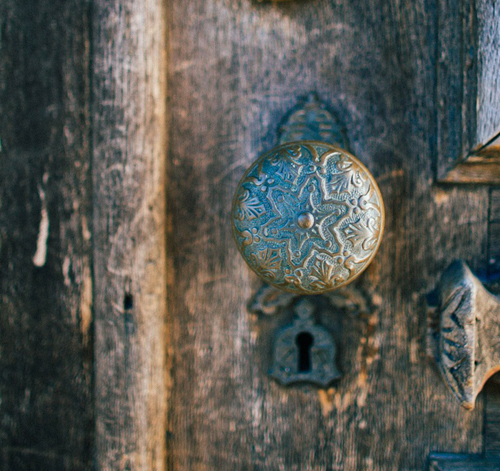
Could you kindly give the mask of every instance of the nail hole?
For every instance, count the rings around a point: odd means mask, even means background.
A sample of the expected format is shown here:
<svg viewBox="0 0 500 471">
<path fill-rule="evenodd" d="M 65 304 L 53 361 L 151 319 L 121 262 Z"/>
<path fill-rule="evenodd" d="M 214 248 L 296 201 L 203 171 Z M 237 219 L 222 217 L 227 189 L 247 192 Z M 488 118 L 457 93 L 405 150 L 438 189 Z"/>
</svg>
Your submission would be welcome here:
<svg viewBox="0 0 500 471">
<path fill-rule="evenodd" d="M 129 310 L 133 308 L 134 303 L 133 296 L 131 293 L 125 293 L 124 300 L 124 308 L 125 310 Z"/>
</svg>

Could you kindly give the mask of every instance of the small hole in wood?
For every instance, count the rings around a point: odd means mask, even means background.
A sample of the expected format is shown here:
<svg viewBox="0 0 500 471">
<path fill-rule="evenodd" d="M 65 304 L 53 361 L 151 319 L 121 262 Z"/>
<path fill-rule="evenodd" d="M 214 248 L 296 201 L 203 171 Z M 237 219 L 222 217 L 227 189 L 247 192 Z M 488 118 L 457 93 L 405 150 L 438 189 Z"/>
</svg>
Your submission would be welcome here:
<svg viewBox="0 0 500 471">
<path fill-rule="evenodd" d="M 304 373 L 308 373 L 311 369 L 311 354 L 310 350 L 314 343 L 314 339 L 312 335 L 308 332 L 302 332 L 297 335 L 296 340 L 296 344 L 298 348 L 298 371 Z"/>
<path fill-rule="evenodd" d="M 134 304 L 133 295 L 130 293 L 125 293 L 124 300 L 124 308 L 125 310 L 129 310 L 133 308 Z"/>
</svg>

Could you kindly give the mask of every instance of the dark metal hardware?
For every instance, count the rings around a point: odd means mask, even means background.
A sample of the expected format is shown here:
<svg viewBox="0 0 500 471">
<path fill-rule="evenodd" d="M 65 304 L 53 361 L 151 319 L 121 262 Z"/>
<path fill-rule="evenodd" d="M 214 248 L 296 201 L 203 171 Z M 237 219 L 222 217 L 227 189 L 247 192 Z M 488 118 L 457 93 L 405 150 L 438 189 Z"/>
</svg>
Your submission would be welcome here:
<svg viewBox="0 0 500 471">
<path fill-rule="evenodd" d="M 272 365 L 269 374 L 284 385 L 296 383 L 308 383 L 315 384 L 321 387 L 326 387 L 333 381 L 342 377 L 336 366 L 336 345 L 330 333 L 323 327 L 315 323 L 314 316 L 314 304 L 303 297 L 293 308 L 297 318 L 292 325 L 287 326 L 278 333 L 274 344 Z"/>
<path fill-rule="evenodd" d="M 458 260 L 450 266 L 442 276 L 438 290 L 438 303 L 433 316 L 436 324 L 432 330 L 430 338 L 431 350 L 446 383 L 466 409 L 473 409 L 476 398 L 486 382 L 494 373 L 500 370 L 500 299 L 485 289 L 480 280 L 475 277 L 464 262 Z"/>
</svg>

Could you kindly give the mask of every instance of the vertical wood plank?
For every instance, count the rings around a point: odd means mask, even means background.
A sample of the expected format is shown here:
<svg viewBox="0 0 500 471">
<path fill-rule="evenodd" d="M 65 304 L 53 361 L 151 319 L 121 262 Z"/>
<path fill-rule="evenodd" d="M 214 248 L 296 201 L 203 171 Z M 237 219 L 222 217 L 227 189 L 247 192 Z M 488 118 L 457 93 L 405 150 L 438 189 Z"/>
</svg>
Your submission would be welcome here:
<svg viewBox="0 0 500 471">
<path fill-rule="evenodd" d="M 481 164 L 479 170 L 462 168 L 463 175 L 447 175 L 452 168 L 468 157 L 481 156 L 498 159 L 498 135 L 500 131 L 500 80 L 498 72 L 500 65 L 500 2 L 496 0 L 438 0 L 437 56 L 438 60 L 437 66 L 438 78 L 436 99 L 437 121 L 437 158 L 436 173 L 439 180 L 466 183 L 487 182 L 492 168 Z M 467 170 L 481 174 L 481 178 L 473 177 L 468 181 Z M 489 146 L 485 151 L 479 152 L 485 145 Z M 488 163 L 487 159 L 480 164 Z"/>
<path fill-rule="evenodd" d="M 192 0 L 168 4 L 170 133 L 168 185 L 169 217 L 169 258 L 174 269 L 169 273 L 170 321 L 174 359 L 168 447 L 170 468 L 177 471 L 240 470 L 330 471 L 334 470 L 421 471 L 431 450 L 479 452 L 481 448 L 482 408 L 464 414 L 428 361 L 423 347 L 426 329 L 425 299 L 446 267 L 457 257 L 469 261 L 475 270 L 485 270 L 488 227 L 488 189 L 433 186 L 436 130 L 435 110 L 437 29 L 437 1 L 370 0 L 355 3 L 350 0 L 262 3 L 244 0 Z M 233 192 L 243 172 L 259 154 L 275 145 L 279 123 L 299 99 L 315 90 L 345 124 L 353 152 L 367 165 L 377 179 L 385 200 L 387 223 L 380 251 L 360 282 L 376 291 L 381 307 L 367 316 L 351 316 L 344 312 L 324 312 L 321 318 L 337 338 L 342 379 L 326 392 L 307 386 L 283 388 L 268 377 L 270 346 L 276 331 L 287 319 L 258 318 L 248 313 L 247 302 L 259 284 L 238 253 L 231 236 L 230 211 Z"/>
<path fill-rule="evenodd" d="M 477 31 L 478 37 L 477 41 L 478 69 L 476 106 L 477 110 L 477 127 L 474 147 L 484 145 L 500 132 L 500 46 L 500 0 L 477 0 Z"/>
<path fill-rule="evenodd" d="M 500 189 L 494 187 L 491 191 L 491 199 L 490 218 L 490 222 L 496 222 L 500 223 Z"/>
<path fill-rule="evenodd" d="M 498 278 L 500 271 L 500 222 L 491 222 L 489 228 L 489 271 L 490 275 L 494 278 Z"/>
<path fill-rule="evenodd" d="M 95 349 L 96 467 L 100 470 L 163 470 L 165 463 L 166 377 L 166 331 L 165 186 L 166 112 L 165 30 L 163 2 L 159 0 L 136 1 L 132 0 L 96 0 L 93 15 L 93 159 L 94 208 Z"/>
<path fill-rule="evenodd" d="M 45 470 L 89 470 L 92 465 L 93 414 L 92 409 L 92 310 L 91 237 L 90 231 L 91 201 L 89 102 L 89 2 L 77 0 L 0 0 L 0 468 L 4 471 Z"/>
<path fill-rule="evenodd" d="M 436 40 L 437 70 L 436 99 L 435 110 L 437 114 L 436 124 L 437 138 L 437 177 L 441 179 L 471 147 L 474 142 L 475 133 L 477 69 L 475 44 L 476 40 L 474 0 L 457 1 L 453 0 L 438 0 Z"/>
<path fill-rule="evenodd" d="M 485 387 L 486 400 L 485 407 L 484 447 L 486 456 L 491 456 L 497 459 L 500 455 L 500 383 L 498 382 L 499 378 L 495 376 L 488 381 Z"/>
<path fill-rule="evenodd" d="M 493 187 L 490 191 L 489 227 L 488 248 L 488 256 L 489 276 L 496 281 L 500 276 L 500 190 Z"/>
</svg>

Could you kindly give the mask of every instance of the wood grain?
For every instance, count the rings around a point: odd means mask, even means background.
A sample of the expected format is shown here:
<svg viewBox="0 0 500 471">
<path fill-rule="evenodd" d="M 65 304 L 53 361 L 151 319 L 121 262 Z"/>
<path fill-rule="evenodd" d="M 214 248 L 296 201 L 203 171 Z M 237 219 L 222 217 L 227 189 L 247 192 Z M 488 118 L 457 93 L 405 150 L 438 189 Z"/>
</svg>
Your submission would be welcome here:
<svg viewBox="0 0 500 471">
<path fill-rule="evenodd" d="M 491 222 L 489 230 L 489 273 L 492 278 L 498 278 L 500 274 L 500 222 Z"/>
<path fill-rule="evenodd" d="M 89 470 L 92 465 L 93 414 L 92 403 L 92 321 L 90 128 L 89 123 L 89 3 L 76 0 L 50 0 L 32 1 L 0 0 L 0 468 L 4 471 L 40 470 Z"/>
<path fill-rule="evenodd" d="M 466 0 L 462 2 L 454 2 L 450 0 L 439 0 L 438 52 L 437 121 L 438 132 L 437 136 L 438 150 L 436 171 L 438 180 L 443 182 L 466 183 L 498 184 L 500 179 L 498 142 L 494 140 L 500 132 L 500 109 L 498 105 L 500 97 L 500 80 L 498 74 L 500 62 L 500 2 L 496 0 Z"/>
<path fill-rule="evenodd" d="M 93 198 L 94 262 L 95 360 L 96 468 L 100 470 L 161 470 L 165 468 L 166 374 L 166 292 L 165 223 L 166 73 L 165 40 L 166 36 L 163 3 L 156 0 L 137 2 L 130 0 L 95 0 L 92 27 L 93 31 Z"/>
<path fill-rule="evenodd" d="M 485 406 L 485 420 L 484 443 L 485 454 L 488 456 L 500 457 L 500 386 L 498 374 L 489 380 L 485 388 L 486 397 Z"/>
<path fill-rule="evenodd" d="M 468 184 L 500 185 L 500 147 L 486 147 L 482 151 L 472 154 L 452 168 L 441 180 L 441 183 Z"/>
<path fill-rule="evenodd" d="M 462 257 L 477 271 L 486 271 L 488 189 L 434 186 L 437 118 L 435 111 L 437 10 L 436 1 L 371 0 L 355 4 L 347 0 L 294 2 L 268 4 L 239 0 L 192 0 L 168 5 L 170 143 L 168 160 L 169 250 L 169 329 L 172 333 L 173 375 L 168 432 L 168 467 L 173 470 L 352 470 L 420 471 L 430 450 L 479 452 L 481 448 L 482 406 L 470 414 L 462 411 L 424 355 L 425 298 L 451 260 Z M 345 124 L 353 152 L 367 165 L 378 181 L 386 203 L 387 219 L 386 232 L 380 251 L 361 282 L 382 305 L 370 315 L 349 316 L 344 312 L 322 312 L 321 319 L 333 332 L 339 347 L 339 365 L 345 377 L 330 390 L 321 392 L 309 387 L 284 389 L 266 376 L 274 329 L 290 319 L 256 318 L 245 307 L 258 284 L 239 256 L 230 232 L 230 207 L 233 192 L 246 167 L 263 151 L 275 144 L 279 123 L 300 97 L 316 90 Z"/>
<path fill-rule="evenodd" d="M 500 189 L 493 188 L 491 191 L 491 199 L 490 218 L 490 222 L 500 222 Z"/>
<path fill-rule="evenodd" d="M 495 280 L 500 279 L 500 190 L 493 188 L 490 191 L 489 232 L 488 255 L 488 261 L 489 269 L 488 274 L 490 279 Z"/>
<path fill-rule="evenodd" d="M 438 180 L 444 179 L 446 175 L 457 163 L 465 158 L 470 150 L 475 147 L 476 117 L 477 80 L 478 74 L 477 65 L 476 46 L 475 12 L 474 8 L 476 0 L 466 0 L 459 2 L 452 0 L 437 0 L 438 27 L 436 31 L 437 52 L 436 120 L 437 144 L 436 167 L 436 176 Z"/>
<path fill-rule="evenodd" d="M 195 0 L 163 4 L 157 0 L 27 1 L 0 0 L 0 461 L 2 470 L 44 469 L 203 470 L 420 470 L 430 450 L 474 452 L 481 450 L 482 402 L 473 413 L 463 414 L 424 357 L 425 298 L 450 260 L 463 257 L 477 273 L 487 271 L 495 241 L 495 193 L 479 187 L 432 186 L 438 150 L 449 165 L 476 132 L 475 91 L 494 104 L 496 95 L 485 87 L 496 83 L 484 68 L 483 82 L 478 82 L 477 67 L 468 65 L 472 3 L 447 0 L 369 0 L 358 6 L 347 0 L 264 3 L 248 0 Z M 374 172 L 386 200 L 387 232 L 380 253 L 360 282 L 360 289 L 371 293 L 373 312 L 354 315 L 323 310 L 320 316 L 340 347 L 340 365 L 345 378 L 326 392 L 307 387 L 285 390 L 268 378 L 269 352 L 275 330 L 290 318 L 250 316 L 245 306 L 258 283 L 239 258 L 229 232 L 229 208 L 235 184 L 250 162 L 275 143 L 279 123 L 298 98 L 316 90 L 346 125 L 354 153 Z M 169 318 L 166 314 L 165 162 L 168 166 Z M 498 14 L 497 1 L 483 0 L 484 11 L 476 7 L 484 31 L 489 32 L 488 11 Z M 443 45 L 457 41 L 452 53 L 466 59 L 457 70 Z M 479 39 L 492 52 L 497 40 L 494 32 Z M 452 87 L 445 88 L 445 78 L 456 73 Z M 169 105 L 166 109 L 166 78 L 170 79 Z M 435 113 L 436 99 L 447 118 Z M 442 64 L 437 76 L 435 50 Z M 491 63 L 485 50 L 481 65 Z M 170 59 L 166 69 L 167 37 Z M 165 156 L 167 133 L 171 143 Z"/>
<path fill-rule="evenodd" d="M 430 460 L 428 471 L 497 471 L 500 466 L 499 460 L 494 458 L 485 458 L 477 456 L 441 455 Z"/>
<path fill-rule="evenodd" d="M 475 142 L 476 147 L 486 143 L 500 132 L 500 76 L 498 72 L 500 68 L 500 0 L 476 0 L 477 32 L 477 55 L 478 67 L 477 90 L 477 124 Z"/>
</svg>

